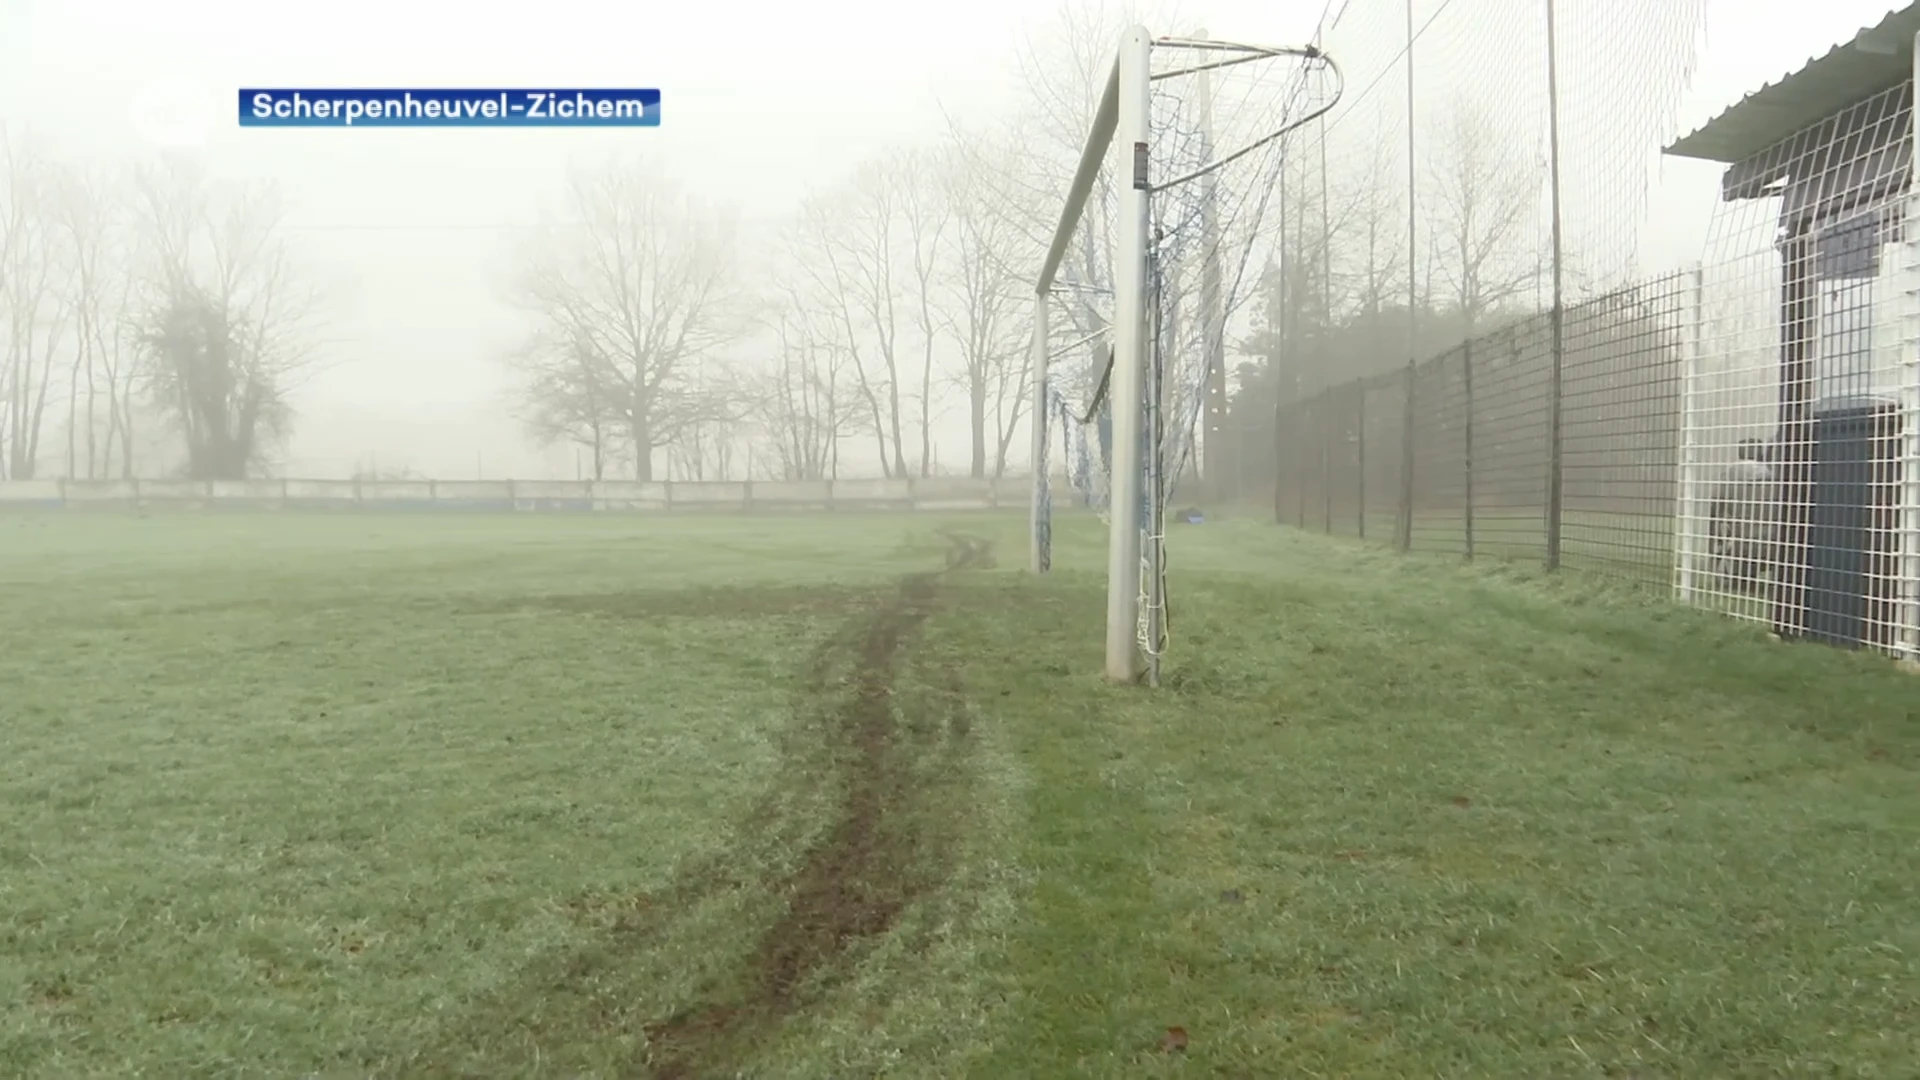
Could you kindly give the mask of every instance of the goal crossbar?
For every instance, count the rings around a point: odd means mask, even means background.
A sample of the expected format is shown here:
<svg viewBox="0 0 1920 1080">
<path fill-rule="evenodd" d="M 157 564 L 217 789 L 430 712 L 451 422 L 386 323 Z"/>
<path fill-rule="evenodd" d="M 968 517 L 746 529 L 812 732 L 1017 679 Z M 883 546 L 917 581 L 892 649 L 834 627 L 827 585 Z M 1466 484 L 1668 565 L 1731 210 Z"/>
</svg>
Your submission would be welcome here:
<svg viewBox="0 0 1920 1080">
<path fill-rule="evenodd" d="M 1118 123 L 1120 92 L 1120 63 L 1117 55 L 1103 89 L 1080 160 L 1036 284 L 1036 291 L 1043 296 L 1050 292 L 1075 230 L 1090 197 L 1103 161 L 1111 145 Z"/>
</svg>

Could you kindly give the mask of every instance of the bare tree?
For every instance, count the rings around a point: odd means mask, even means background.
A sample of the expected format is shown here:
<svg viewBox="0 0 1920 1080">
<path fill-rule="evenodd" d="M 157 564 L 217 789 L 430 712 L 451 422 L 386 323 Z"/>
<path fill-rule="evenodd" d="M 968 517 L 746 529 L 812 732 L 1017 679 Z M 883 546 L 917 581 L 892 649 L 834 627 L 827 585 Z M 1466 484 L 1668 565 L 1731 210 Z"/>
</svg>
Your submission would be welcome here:
<svg viewBox="0 0 1920 1080">
<path fill-rule="evenodd" d="M 896 477 L 907 476 L 902 401 L 900 305 L 903 301 L 900 260 L 902 240 L 902 196 L 889 161 L 868 162 L 857 170 L 846 192 L 844 226 L 828 235 L 827 253 L 866 323 L 865 328 L 881 365 L 879 394 L 884 396 L 886 411 L 879 423 L 884 426 L 891 452 L 885 475 Z"/>
<path fill-rule="evenodd" d="M 726 363 L 710 362 L 704 366 L 699 380 L 687 389 L 688 415 L 693 418 L 667 449 L 671 477 L 686 481 L 733 480 L 736 461 L 754 412 L 748 381 Z M 743 478 L 753 479 L 750 453 Z"/>
<path fill-rule="evenodd" d="M 143 269 L 137 261 L 141 246 L 130 213 L 134 206 L 123 174 L 84 166 L 64 166 L 50 170 L 46 221 L 65 267 L 58 299 L 74 325 L 72 352 L 67 374 L 66 475 L 105 478 L 116 470 L 126 479 L 134 476 L 134 428 L 140 405 L 138 394 L 143 329 L 138 311 Z"/>
<path fill-rule="evenodd" d="M 1427 276 L 1446 290 L 1445 302 L 1456 310 L 1465 339 L 1471 339 L 1490 312 L 1532 291 L 1542 275 L 1537 253 L 1529 245 L 1539 206 L 1542 176 L 1535 160 L 1504 141 L 1487 111 L 1463 96 L 1456 98 L 1435 135 L 1429 168 L 1432 197 L 1432 273 Z"/>
<path fill-rule="evenodd" d="M 731 460 L 731 426 L 726 420 L 710 419 L 692 423 L 685 428 L 680 438 L 666 448 L 669 478 L 678 481 L 695 482 L 727 479 Z"/>
<path fill-rule="evenodd" d="M 899 192 L 905 239 L 910 258 L 913 319 L 921 337 L 922 350 L 919 394 L 920 412 L 919 476 L 930 476 L 933 453 L 931 429 L 934 416 L 935 357 L 943 326 L 937 308 L 942 264 L 946 262 L 955 209 L 942 173 L 942 155 L 938 152 L 917 149 L 904 151 L 889 159 L 888 170 Z"/>
<path fill-rule="evenodd" d="M 93 353 L 99 364 L 99 385 L 105 387 L 108 424 L 101 446 L 100 477 L 109 475 L 117 454 L 122 479 L 132 479 L 135 474 L 135 429 L 140 346 L 138 325 L 129 319 L 137 285 L 136 269 L 125 248 L 119 249 L 119 258 L 110 263 L 106 278 L 106 311 L 112 314 L 94 325 L 96 340 Z"/>
<path fill-rule="evenodd" d="M 851 371 L 851 358 L 830 327 L 822 328 L 797 293 L 772 320 L 775 354 L 771 363 L 758 373 L 748 395 L 755 419 L 780 478 L 790 480 L 815 480 L 837 478 L 841 441 L 864 431 L 865 400 Z"/>
<path fill-rule="evenodd" d="M 4 438 L 4 453 L 0 453 L 0 478 L 30 479 L 36 474 L 46 410 L 54 382 L 54 359 L 70 329 L 70 313 L 61 302 L 62 277 L 66 272 L 50 210 L 54 179 L 51 165 L 23 138 L 0 128 L 0 315 L 7 322 L 4 349 L 0 354 L 0 437 Z"/>
<path fill-rule="evenodd" d="M 197 478 L 239 479 L 261 465 L 290 428 L 292 412 L 287 395 L 316 361 L 313 319 L 318 313 L 318 294 L 300 280 L 283 239 L 278 194 L 271 186 L 229 186 L 214 181 L 194 164 L 176 159 L 136 174 L 136 210 L 147 246 L 143 293 L 134 316 L 143 352 L 143 386 L 185 442 L 188 474 Z"/>
<path fill-rule="evenodd" d="M 50 224 L 68 263 L 61 300 L 74 322 L 74 345 L 67 378 L 66 475 L 94 477 L 108 474 L 117 446 L 130 463 L 131 446 L 124 436 L 130 426 L 132 365 L 128 362 L 124 315 L 131 296 L 129 248 L 113 187 L 104 175 L 82 169 L 61 169 L 50 192 Z M 102 395 L 107 411 L 105 434 L 100 431 Z"/>
<path fill-rule="evenodd" d="M 995 180 L 1013 151 L 1009 138 L 993 144 L 987 137 L 955 131 L 955 141 L 943 157 L 941 173 L 953 219 L 953 233 L 946 264 L 948 282 L 939 299 L 940 323 L 960 347 L 959 382 L 967 398 L 970 441 L 969 476 L 985 478 L 991 445 L 993 476 L 1003 475 L 1015 429 L 1027 413 L 1032 359 L 1027 343 L 1032 314 L 1031 288 L 1027 279 L 1041 252 L 1002 208 Z M 989 411 L 993 420 L 991 438 L 988 429 Z"/>
<path fill-rule="evenodd" d="M 1335 180 L 1340 186 L 1338 194 L 1328 193 L 1328 198 L 1335 200 L 1333 261 L 1336 287 L 1344 297 L 1350 312 L 1363 318 L 1377 319 L 1385 308 L 1404 302 L 1406 230 L 1403 183 L 1396 185 L 1394 177 L 1404 175 L 1404 164 L 1397 173 L 1388 146 L 1379 139 L 1367 139 L 1357 160 L 1347 163 Z"/>
<path fill-rule="evenodd" d="M 846 350 L 860 395 L 867 408 L 884 475 L 892 478 L 909 475 L 905 453 L 901 367 L 902 343 L 900 306 L 909 302 L 902 279 L 903 248 L 908 230 L 903 225 L 902 197 L 891 162 L 884 160 L 865 163 L 844 186 L 806 199 L 789 241 L 789 252 L 808 287 L 808 299 L 832 314 L 837 343 Z"/>
<path fill-rule="evenodd" d="M 587 335 L 576 332 L 563 337 L 549 331 L 534 334 L 508 356 L 508 366 L 517 376 L 512 408 L 529 432 L 541 445 L 570 444 L 587 450 L 591 456 L 593 480 L 604 480 L 609 462 L 625 451 L 627 433 L 621 419 L 622 399 L 621 381 L 611 359 Z"/>
<path fill-rule="evenodd" d="M 594 170 L 574 170 L 566 193 L 570 223 L 544 230 L 524 254 L 516 286 L 516 300 L 537 319 L 536 339 L 562 343 L 593 362 L 552 365 L 526 388 L 529 396 L 559 395 L 561 414 L 578 411 L 583 401 L 602 399 L 598 378 L 610 381 L 617 420 L 634 458 L 634 477 L 652 480 L 654 451 L 671 445 L 694 426 L 714 419 L 712 398 L 700 389 L 701 366 L 719 350 L 744 336 L 733 216 L 707 205 L 652 168 L 613 160 Z M 571 371 L 590 385 L 572 385 L 567 374 Z"/>
</svg>

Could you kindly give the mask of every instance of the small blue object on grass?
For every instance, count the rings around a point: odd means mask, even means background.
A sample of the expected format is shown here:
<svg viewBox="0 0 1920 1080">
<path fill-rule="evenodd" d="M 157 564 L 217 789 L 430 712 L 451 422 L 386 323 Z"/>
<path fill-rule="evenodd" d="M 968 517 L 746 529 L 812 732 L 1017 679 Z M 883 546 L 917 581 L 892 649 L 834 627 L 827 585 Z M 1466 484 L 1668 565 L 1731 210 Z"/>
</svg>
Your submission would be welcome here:
<svg viewBox="0 0 1920 1080">
<path fill-rule="evenodd" d="M 1204 516 L 1200 510 L 1196 508 L 1191 508 L 1181 512 L 1180 516 L 1180 520 L 1187 524 L 1199 524 L 1204 523 Z"/>
</svg>

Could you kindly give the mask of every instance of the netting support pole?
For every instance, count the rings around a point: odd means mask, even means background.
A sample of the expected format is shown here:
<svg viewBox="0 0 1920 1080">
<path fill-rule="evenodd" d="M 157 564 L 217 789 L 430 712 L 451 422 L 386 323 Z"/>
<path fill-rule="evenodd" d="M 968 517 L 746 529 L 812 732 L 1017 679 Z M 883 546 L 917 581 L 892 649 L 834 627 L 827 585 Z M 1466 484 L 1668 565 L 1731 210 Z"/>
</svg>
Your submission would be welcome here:
<svg viewBox="0 0 1920 1080">
<path fill-rule="evenodd" d="M 1344 425 L 1336 423 L 1336 417 L 1344 418 L 1338 409 L 1338 397 L 1335 386 L 1329 385 L 1322 395 L 1324 417 L 1322 447 L 1322 491 L 1323 531 L 1330 536 L 1333 532 L 1334 474 L 1333 462 L 1335 454 L 1343 439 Z M 1330 370 L 1324 365 L 1324 355 L 1322 371 Z"/>
<path fill-rule="evenodd" d="M 1331 233 L 1326 134 L 1326 119 L 1323 114 L 1318 123 L 1320 230 L 1320 317 L 1315 330 L 1317 359 L 1322 371 L 1329 377 L 1341 367 L 1332 356 L 1331 341 L 1333 325 L 1331 274 Z M 1328 530 L 1331 534 L 1333 497 L 1332 492 L 1332 471 L 1329 463 L 1327 502 Z"/>
<path fill-rule="evenodd" d="M 1563 414 L 1564 330 L 1563 255 L 1557 68 L 1555 0 L 1545 0 L 1547 47 L 1547 84 L 1552 253 L 1551 360 L 1548 427 L 1549 447 L 1549 468 L 1546 516 L 1546 567 L 1557 570 L 1561 562 L 1562 530 L 1564 515 Z"/>
<path fill-rule="evenodd" d="M 1356 520 L 1358 537 L 1364 540 L 1366 536 L 1367 498 L 1367 435 L 1368 425 L 1366 404 L 1369 379 L 1362 378 L 1355 380 L 1357 394 L 1356 423 L 1357 436 L 1356 447 L 1357 474 L 1356 497 L 1357 507 Z"/>
<path fill-rule="evenodd" d="M 1141 542 L 1143 377 L 1146 357 L 1146 260 L 1149 214 L 1150 35 L 1137 24 L 1124 34 L 1117 60 L 1118 112 L 1115 136 L 1122 165 L 1116 200 L 1115 249 L 1114 368 L 1110 386 L 1113 442 L 1110 488 L 1110 523 L 1105 667 L 1108 679 L 1131 683 L 1140 676 L 1142 658 L 1137 645 Z"/>
<path fill-rule="evenodd" d="M 1405 369 L 1403 393 L 1402 453 L 1400 482 L 1397 547 L 1403 553 L 1411 550 L 1413 541 L 1416 486 L 1415 473 L 1416 465 L 1417 409 L 1420 404 L 1416 396 L 1418 366 L 1410 358 Z"/>
<path fill-rule="evenodd" d="M 1475 557 L 1475 496 L 1474 425 L 1476 408 L 1474 382 L 1473 340 L 1470 336 L 1462 345 L 1462 370 L 1464 405 L 1463 458 L 1463 527 L 1464 557 L 1469 561 Z"/>
<path fill-rule="evenodd" d="M 1051 500 L 1048 458 L 1050 412 L 1048 407 L 1050 290 L 1043 288 L 1036 294 L 1033 318 L 1031 354 L 1032 404 L 1032 456 L 1034 473 L 1032 484 L 1030 517 L 1031 531 L 1030 570 L 1036 574 L 1046 574 L 1051 568 Z"/>
<path fill-rule="evenodd" d="M 1406 413 L 1403 424 L 1401 515 L 1396 524 L 1396 541 L 1403 552 L 1411 547 L 1411 534 L 1414 416 L 1414 369 L 1419 357 L 1419 317 L 1417 221 L 1418 192 L 1417 175 L 1414 47 L 1416 35 L 1412 0 L 1405 0 L 1406 115 L 1407 121 L 1407 249 L 1408 253 L 1407 368 L 1405 391 Z"/>
</svg>

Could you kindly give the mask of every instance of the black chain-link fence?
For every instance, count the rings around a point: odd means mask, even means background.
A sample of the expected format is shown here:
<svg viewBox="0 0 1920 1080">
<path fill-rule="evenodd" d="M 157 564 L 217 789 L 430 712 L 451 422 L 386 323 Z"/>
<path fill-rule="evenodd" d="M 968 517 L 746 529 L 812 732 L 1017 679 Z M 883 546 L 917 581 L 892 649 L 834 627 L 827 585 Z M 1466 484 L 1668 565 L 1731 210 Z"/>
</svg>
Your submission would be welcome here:
<svg viewBox="0 0 1920 1080">
<path fill-rule="evenodd" d="M 1399 371 L 1338 384 L 1277 410 L 1275 511 L 1278 522 L 1394 544 L 1402 549 L 1530 559 L 1576 567 L 1665 588 L 1673 582 L 1682 405 L 1682 351 L 1695 276 L 1681 272 L 1567 307 L 1556 339 L 1552 314 L 1538 315 L 1469 339 L 1465 344 Z"/>
</svg>

